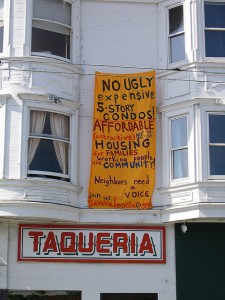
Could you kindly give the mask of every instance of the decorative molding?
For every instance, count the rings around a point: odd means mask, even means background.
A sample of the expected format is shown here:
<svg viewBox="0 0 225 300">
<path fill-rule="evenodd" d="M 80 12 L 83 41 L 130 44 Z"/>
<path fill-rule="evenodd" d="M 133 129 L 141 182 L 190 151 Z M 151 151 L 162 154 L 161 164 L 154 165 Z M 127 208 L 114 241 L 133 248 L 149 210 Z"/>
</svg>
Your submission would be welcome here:
<svg viewBox="0 0 225 300">
<path fill-rule="evenodd" d="M 22 100 L 25 100 L 30 101 L 28 100 L 37 101 L 41 101 L 58 105 L 58 104 L 67 106 L 72 108 L 73 109 L 79 109 L 80 107 L 80 103 L 76 101 L 72 101 L 56 95 L 44 93 L 42 94 L 38 94 L 34 92 L 32 93 L 18 93 L 18 97 Z M 53 98 L 60 100 L 60 102 L 58 101 L 53 102 Z"/>
</svg>

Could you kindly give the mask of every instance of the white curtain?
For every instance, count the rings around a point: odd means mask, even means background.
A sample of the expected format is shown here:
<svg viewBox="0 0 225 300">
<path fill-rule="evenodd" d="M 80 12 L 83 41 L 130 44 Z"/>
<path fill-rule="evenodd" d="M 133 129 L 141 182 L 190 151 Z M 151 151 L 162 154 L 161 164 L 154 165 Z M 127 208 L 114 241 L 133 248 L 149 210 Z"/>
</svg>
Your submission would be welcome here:
<svg viewBox="0 0 225 300">
<path fill-rule="evenodd" d="M 30 118 L 30 134 L 37 135 L 42 134 L 45 122 L 46 116 L 46 112 L 40 111 L 31 111 Z M 33 159 L 37 149 L 40 142 L 40 138 L 31 138 L 29 139 L 28 154 L 28 164 L 29 166 Z"/>
<path fill-rule="evenodd" d="M 50 120 L 52 135 L 59 138 L 68 138 L 69 134 L 69 130 L 68 117 L 65 116 L 60 114 L 50 113 Z M 59 164 L 63 174 L 68 174 L 67 164 L 68 158 L 67 143 L 54 140 L 54 146 L 56 154 L 58 161 Z"/>
</svg>

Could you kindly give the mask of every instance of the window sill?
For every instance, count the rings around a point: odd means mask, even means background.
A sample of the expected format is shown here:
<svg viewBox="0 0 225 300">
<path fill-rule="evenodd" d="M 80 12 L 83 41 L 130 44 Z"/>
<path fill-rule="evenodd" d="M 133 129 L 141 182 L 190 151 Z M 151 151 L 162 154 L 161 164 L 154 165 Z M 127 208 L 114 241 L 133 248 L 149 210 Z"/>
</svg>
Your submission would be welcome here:
<svg viewBox="0 0 225 300">
<path fill-rule="evenodd" d="M 59 60 L 69 63 L 71 63 L 71 59 L 67 59 L 67 58 L 51 54 L 52 53 L 47 53 L 47 51 L 45 52 L 32 52 L 31 54 L 32 56 L 36 56 L 48 58 Z"/>
<path fill-rule="evenodd" d="M 53 187 L 58 187 L 63 188 L 63 187 L 75 190 L 79 193 L 83 190 L 82 189 L 79 185 L 74 184 L 70 182 L 58 179 L 47 178 L 39 177 L 27 177 L 25 178 L 20 180 L 23 182 L 27 185 L 31 185 L 35 184 L 39 185 L 44 185 L 48 186 L 50 185 Z"/>
<path fill-rule="evenodd" d="M 225 62 L 225 57 L 204 57 L 203 61 L 207 63 L 218 63 Z"/>
<path fill-rule="evenodd" d="M 188 63 L 187 59 L 184 59 L 184 60 L 172 63 L 168 63 L 168 68 L 171 69 L 176 69 L 176 67 L 179 71 L 179 67 L 180 67 L 187 64 Z"/>
</svg>

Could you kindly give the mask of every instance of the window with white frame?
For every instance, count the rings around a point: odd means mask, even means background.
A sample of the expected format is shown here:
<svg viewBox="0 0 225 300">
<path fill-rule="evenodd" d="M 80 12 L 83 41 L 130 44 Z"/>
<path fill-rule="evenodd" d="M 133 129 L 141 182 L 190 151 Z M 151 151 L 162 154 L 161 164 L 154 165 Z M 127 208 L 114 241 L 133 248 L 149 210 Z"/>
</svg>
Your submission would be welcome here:
<svg viewBox="0 0 225 300">
<path fill-rule="evenodd" d="M 206 57 L 225 57 L 225 3 L 223 2 L 205 2 L 204 4 L 205 16 L 205 53 Z"/>
<path fill-rule="evenodd" d="M 187 116 L 182 116 L 182 117 L 171 119 L 171 158 L 172 178 L 173 180 L 178 179 L 185 178 L 189 176 L 188 171 L 188 147 L 187 126 Z"/>
<path fill-rule="evenodd" d="M 4 52 L 3 51 L 3 41 L 4 25 L 3 17 L 4 15 L 4 0 L 0 0 L 0 53 Z"/>
<path fill-rule="evenodd" d="M 180 5 L 169 9 L 169 58 L 169 62 L 171 63 L 175 63 L 181 61 L 185 59 L 185 53 L 184 26 L 183 9 L 183 5 Z"/>
<path fill-rule="evenodd" d="M 223 114 L 216 114 L 210 113 L 208 117 L 209 117 L 209 170 L 209 174 L 212 176 L 220 176 L 220 175 L 224 176 L 225 174 L 225 129 L 224 131 L 225 125 L 225 113 Z"/>
<path fill-rule="evenodd" d="M 33 12 L 32 35 L 32 40 L 31 49 L 32 53 L 36 53 L 44 55 L 52 55 L 65 58 L 70 60 L 71 32 L 71 3 L 64 0 L 33 0 Z"/>
<path fill-rule="evenodd" d="M 65 180 L 69 181 L 69 166 L 70 144 L 70 116 L 52 112 L 36 110 L 30 110 L 30 117 L 29 139 L 28 144 L 28 176 L 43 177 Z"/>
</svg>

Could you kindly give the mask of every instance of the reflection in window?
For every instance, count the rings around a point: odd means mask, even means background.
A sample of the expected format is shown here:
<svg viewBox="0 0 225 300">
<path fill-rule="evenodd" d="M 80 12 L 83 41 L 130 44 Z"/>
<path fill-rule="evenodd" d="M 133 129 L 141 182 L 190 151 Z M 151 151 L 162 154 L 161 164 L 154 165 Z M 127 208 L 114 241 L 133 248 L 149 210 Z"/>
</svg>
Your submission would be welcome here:
<svg viewBox="0 0 225 300">
<path fill-rule="evenodd" d="M 207 57 L 225 57 L 225 3 L 221 2 L 205 2 L 205 52 Z"/>
<path fill-rule="evenodd" d="M 188 177 L 188 157 L 187 136 L 187 117 L 182 117 L 180 118 L 171 120 L 171 128 L 172 146 L 171 150 L 172 170 L 172 179 L 176 179 Z"/>
<path fill-rule="evenodd" d="M 174 63 L 185 59 L 185 49 L 184 44 L 185 46 L 184 39 L 184 30 L 183 11 L 183 7 L 182 5 L 169 9 L 169 35 L 170 55 L 170 63 Z"/>
<path fill-rule="evenodd" d="M 68 171 L 69 149 L 70 136 L 69 123 L 69 117 L 61 114 L 43 111 L 39 111 L 33 110 L 30 115 L 30 128 L 28 148 L 28 172 L 29 176 L 39 176 L 51 178 L 55 178 L 68 179 L 69 177 Z"/>
<path fill-rule="evenodd" d="M 34 0 L 33 5 L 33 13 L 32 36 L 32 40 L 31 51 L 34 52 L 45 55 L 53 55 L 63 57 L 69 59 L 70 57 L 71 23 L 71 4 L 65 1 L 45 0 Z"/>
<path fill-rule="evenodd" d="M 225 175 L 225 130 L 224 132 L 225 124 L 225 115 L 214 114 L 210 114 L 209 117 L 209 146 L 210 168 L 210 175 Z"/>
</svg>

